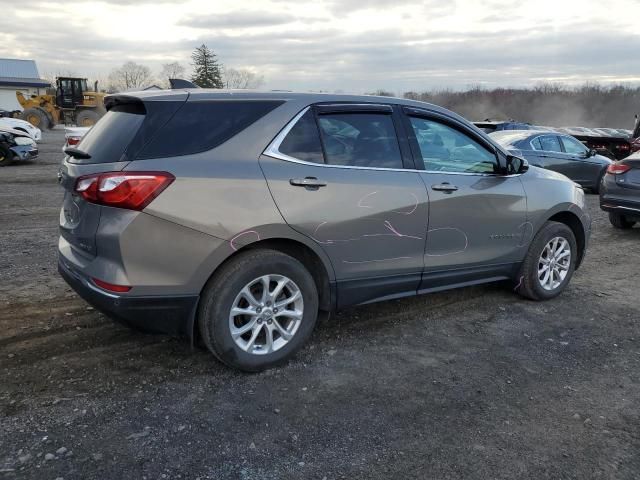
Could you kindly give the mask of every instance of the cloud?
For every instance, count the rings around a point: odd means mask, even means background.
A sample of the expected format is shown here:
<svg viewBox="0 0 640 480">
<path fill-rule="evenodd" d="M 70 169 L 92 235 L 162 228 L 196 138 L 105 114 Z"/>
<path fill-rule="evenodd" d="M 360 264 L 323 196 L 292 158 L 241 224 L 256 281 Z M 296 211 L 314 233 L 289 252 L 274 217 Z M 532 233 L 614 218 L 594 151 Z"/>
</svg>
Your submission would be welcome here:
<svg viewBox="0 0 640 480">
<path fill-rule="evenodd" d="M 177 25 L 198 28 L 207 28 L 211 29 L 218 28 L 229 29 L 240 28 L 261 27 L 287 24 L 297 20 L 295 16 L 286 14 L 261 11 L 251 12 L 244 11 L 222 14 L 200 15 L 190 16 L 179 21 Z"/>
<path fill-rule="evenodd" d="M 611 0 L 626 15 L 602 16 L 608 7 L 585 0 L 576 11 L 569 2 L 556 5 L 569 10 L 552 15 L 555 23 L 548 22 L 550 0 L 538 0 L 546 5 L 488 0 L 446 2 L 424 1 L 330 1 L 306 3 L 281 0 L 266 0 L 240 6 L 196 0 L 180 4 L 165 1 L 153 6 L 125 0 L 106 0 L 88 11 L 85 3 L 55 5 L 44 1 L 37 10 L 11 9 L 0 17 L 0 57 L 35 58 L 41 72 L 70 70 L 84 76 L 103 75 L 128 60 L 142 63 L 159 72 L 162 64 L 177 61 L 188 67 L 192 48 L 203 43 L 213 49 L 222 63 L 234 68 L 249 68 L 266 77 L 266 88 L 364 92 L 382 88 L 398 92 L 436 87 L 463 88 L 470 85 L 507 86 L 531 85 L 549 78 L 568 82 L 637 80 L 640 62 L 636 52 L 640 37 L 633 19 L 640 17 L 640 5 L 629 0 Z M 66 27 L 57 28 L 63 18 Z M 34 0 L 23 0 L 32 6 Z"/>
</svg>

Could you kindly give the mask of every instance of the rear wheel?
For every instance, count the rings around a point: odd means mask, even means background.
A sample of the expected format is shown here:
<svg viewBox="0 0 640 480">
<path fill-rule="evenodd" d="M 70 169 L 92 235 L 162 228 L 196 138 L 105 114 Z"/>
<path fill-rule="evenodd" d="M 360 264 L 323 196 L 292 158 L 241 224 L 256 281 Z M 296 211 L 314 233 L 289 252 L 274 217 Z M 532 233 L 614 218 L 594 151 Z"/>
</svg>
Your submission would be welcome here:
<svg viewBox="0 0 640 480">
<path fill-rule="evenodd" d="M 82 110 L 77 113 L 76 118 L 76 125 L 79 127 L 90 127 L 94 125 L 100 119 L 99 114 L 92 110 Z"/>
<path fill-rule="evenodd" d="M 204 289 L 198 313 L 198 322 L 201 335 L 208 349 L 225 364 L 246 371 L 260 371 L 284 362 L 290 358 L 309 338 L 315 326 L 318 313 L 318 293 L 314 280 L 308 271 L 298 260 L 283 253 L 271 250 L 255 250 L 239 254 L 217 272 Z"/>
<path fill-rule="evenodd" d="M 609 217 L 610 222 L 615 228 L 622 229 L 629 229 L 634 226 L 636 222 L 627 218 L 627 217 L 618 213 L 610 212 Z"/>
<path fill-rule="evenodd" d="M 10 149 L 9 147 L 4 144 L 0 144 L 0 167 L 3 167 L 8 165 L 12 163 L 13 157 L 13 153 Z"/>
<path fill-rule="evenodd" d="M 518 276 L 518 293 L 533 300 L 545 300 L 553 298 L 561 293 L 569 282 L 573 274 L 578 253 L 576 240 L 572 231 L 567 225 L 557 222 L 547 222 L 533 239 Z"/>
<path fill-rule="evenodd" d="M 38 108 L 26 108 L 22 113 L 21 118 L 26 121 L 27 121 L 37 128 L 44 129 L 49 128 L 49 119 L 45 112 L 44 112 Z"/>
</svg>

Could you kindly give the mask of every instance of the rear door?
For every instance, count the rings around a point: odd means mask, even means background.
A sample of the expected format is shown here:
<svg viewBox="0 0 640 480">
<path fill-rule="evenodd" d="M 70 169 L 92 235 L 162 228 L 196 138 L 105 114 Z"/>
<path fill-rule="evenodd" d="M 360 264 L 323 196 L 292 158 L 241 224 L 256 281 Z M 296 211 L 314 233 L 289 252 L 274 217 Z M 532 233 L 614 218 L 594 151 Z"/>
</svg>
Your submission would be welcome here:
<svg viewBox="0 0 640 480">
<path fill-rule="evenodd" d="M 429 225 L 425 250 L 425 271 L 421 288 L 425 290 L 455 284 L 483 280 L 489 277 L 505 277 L 511 274 L 513 264 L 521 260 L 524 235 L 530 234 L 526 221 L 526 196 L 518 175 L 501 175 L 499 171 L 495 148 L 475 132 L 453 119 L 433 112 L 406 107 L 406 124 L 414 155 L 424 169 L 420 174 L 427 188 L 430 202 L 429 213 Z"/>
<path fill-rule="evenodd" d="M 293 228 L 313 240 L 325 250 L 332 262 L 339 285 L 339 304 L 352 304 L 379 297 L 415 293 L 421 277 L 428 213 L 427 193 L 419 175 L 412 167 L 410 151 L 402 134 L 398 135 L 399 126 L 391 105 L 344 104 L 320 105 L 305 109 L 286 127 L 265 152 L 260 161 L 274 199 L 286 222 Z"/>
</svg>

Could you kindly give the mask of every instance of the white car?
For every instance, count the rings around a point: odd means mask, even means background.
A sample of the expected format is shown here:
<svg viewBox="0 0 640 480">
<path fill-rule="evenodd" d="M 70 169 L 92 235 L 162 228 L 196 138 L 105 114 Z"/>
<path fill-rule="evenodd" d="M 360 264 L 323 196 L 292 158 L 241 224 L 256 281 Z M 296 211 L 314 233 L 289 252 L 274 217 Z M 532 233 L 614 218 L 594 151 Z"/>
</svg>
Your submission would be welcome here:
<svg viewBox="0 0 640 480">
<path fill-rule="evenodd" d="M 28 134 L 31 138 L 37 142 L 41 141 L 42 135 L 41 130 L 28 122 L 20 119 L 7 117 L 0 117 L 0 126 L 13 129 L 22 131 Z"/>
<path fill-rule="evenodd" d="M 65 127 L 65 144 L 62 149 L 63 153 L 67 147 L 74 147 L 78 145 L 82 139 L 85 134 L 89 131 L 91 127 Z"/>
</svg>

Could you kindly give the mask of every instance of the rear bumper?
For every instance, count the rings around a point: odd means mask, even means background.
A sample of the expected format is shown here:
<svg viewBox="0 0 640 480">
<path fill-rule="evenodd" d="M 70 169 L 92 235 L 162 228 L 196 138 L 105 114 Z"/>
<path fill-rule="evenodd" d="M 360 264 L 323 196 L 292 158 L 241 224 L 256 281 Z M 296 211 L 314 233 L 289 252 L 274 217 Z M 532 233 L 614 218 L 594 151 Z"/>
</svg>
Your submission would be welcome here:
<svg viewBox="0 0 640 480">
<path fill-rule="evenodd" d="M 73 268 L 73 266 L 65 262 L 61 255 L 58 262 L 58 271 L 65 281 L 86 301 L 98 310 L 116 320 L 143 331 L 176 335 L 185 335 L 191 337 L 196 308 L 199 297 L 183 295 L 179 296 L 128 296 L 112 294 L 96 287 L 89 279 Z"/>
</svg>

